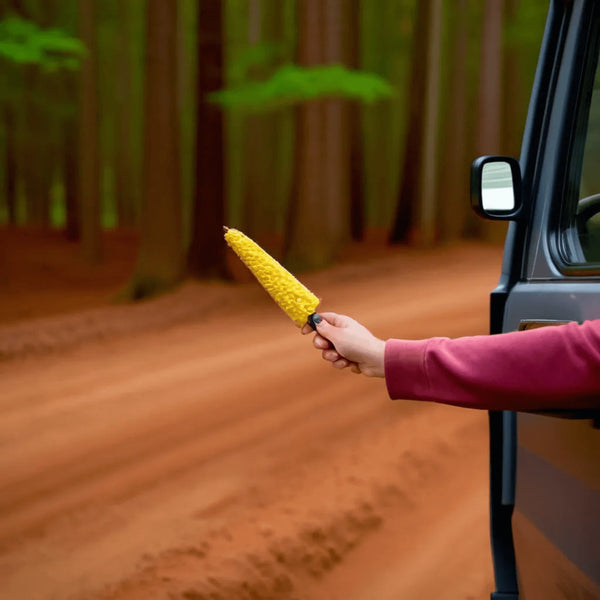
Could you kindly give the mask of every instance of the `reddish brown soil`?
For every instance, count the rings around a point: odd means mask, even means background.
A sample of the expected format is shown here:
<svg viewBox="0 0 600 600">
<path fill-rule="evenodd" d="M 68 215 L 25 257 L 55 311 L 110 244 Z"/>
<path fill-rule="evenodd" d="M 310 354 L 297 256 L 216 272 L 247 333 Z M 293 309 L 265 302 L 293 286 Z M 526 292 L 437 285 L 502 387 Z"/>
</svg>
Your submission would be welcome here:
<svg viewBox="0 0 600 600">
<path fill-rule="evenodd" d="M 487 418 L 484 412 L 388 399 L 383 381 L 332 370 L 257 284 L 188 283 L 171 295 L 132 306 L 106 304 L 123 283 L 133 262 L 134 244 L 127 238 L 107 240 L 109 262 L 91 272 L 82 266 L 75 251 L 54 235 L 15 236 L 2 231 L 0 331 L 0 597 L 13 600 L 270 599 L 366 600 L 487 598 L 492 584 L 487 517 Z M 477 334 L 486 332 L 488 292 L 497 282 L 502 249 L 477 243 L 423 252 L 401 248 L 352 251 L 344 264 L 301 278 L 323 301 L 322 308 L 352 314 L 382 337 Z"/>
</svg>

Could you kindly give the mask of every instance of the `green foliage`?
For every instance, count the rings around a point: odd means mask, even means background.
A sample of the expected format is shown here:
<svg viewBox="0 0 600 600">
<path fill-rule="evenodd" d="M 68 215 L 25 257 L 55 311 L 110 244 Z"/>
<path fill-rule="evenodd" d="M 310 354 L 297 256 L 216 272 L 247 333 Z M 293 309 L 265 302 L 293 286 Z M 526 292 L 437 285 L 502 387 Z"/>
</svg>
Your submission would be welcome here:
<svg viewBox="0 0 600 600">
<path fill-rule="evenodd" d="M 228 78 L 234 81 L 244 81 L 249 78 L 249 73 L 254 69 L 268 67 L 274 64 L 278 60 L 285 56 L 285 49 L 283 44 L 272 42 L 261 42 L 249 47 L 238 53 L 238 56 L 230 60 L 227 66 L 228 72 Z"/>
<path fill-rule="evenodd" d="M 393 95 L 393 88 L 386 80 L 376 74 L 355 70 L 350 70 L 341 65 L 334 64 L 311 67 L 302 67 L 295 65 L 287 65 L 281 68 L 270 78 L 263 82 L 249 82 L 219 91 L 209 95 L 209 100 L 230 107 L 242 106 L 255 111 L 265 111 L 326 97 L 339 97 L 357 100 L 368 103 Z"/>
<path fill-rule="evenodd" d="M 82 42 L 78 39 L 57 28 L 43 29 L 33 22 L 16 17 L 9 17 L 0 22 L 0 57 L 13 63 L 28 65 L 36 65 L 47 71 L 55 71 L 61 69 L 75 70 L 79 68 L 82 59 L 85 55 L 86 49 Z"/>
</svg>

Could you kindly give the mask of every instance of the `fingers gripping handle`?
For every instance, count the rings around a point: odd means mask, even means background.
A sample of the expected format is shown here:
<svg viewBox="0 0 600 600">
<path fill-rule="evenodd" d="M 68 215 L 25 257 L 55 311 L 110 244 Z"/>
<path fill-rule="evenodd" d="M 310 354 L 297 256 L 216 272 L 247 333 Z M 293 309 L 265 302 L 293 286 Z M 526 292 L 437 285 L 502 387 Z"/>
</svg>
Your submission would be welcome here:
<svg viewBox="0 0 600 600">
<path fill-rule="evenodd" d="M 317 313 L 315 312 L 310 315 L 307 319 L 308 324 L 310 325 L 312 329 L 316 331 L 317 329 L 317 325 L 322 322 L 323 318 Z M 335 351 L 335 347 L 332 341 L 328 340 L 331 345 L 331 348 Z"/>
</svg>

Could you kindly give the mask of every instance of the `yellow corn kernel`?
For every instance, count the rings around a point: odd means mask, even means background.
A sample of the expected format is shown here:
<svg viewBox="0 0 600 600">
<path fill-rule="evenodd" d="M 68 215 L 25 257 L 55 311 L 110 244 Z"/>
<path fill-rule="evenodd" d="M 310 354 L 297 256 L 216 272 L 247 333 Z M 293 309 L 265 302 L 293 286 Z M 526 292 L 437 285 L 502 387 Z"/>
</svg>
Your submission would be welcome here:
<svg viewBox="0 0 600 600">
<path fill-rule="evenodd" d="M 274 300 L 286 313 L 290 318 L 300 326 L 304 325 L 311 314 L 315 312 L 320 300 L 313 294 L 277 261 L 252 240 L 238 230 L 230 228 L 225 228 L 225 241 L 235 252 Z"/>
</svg>

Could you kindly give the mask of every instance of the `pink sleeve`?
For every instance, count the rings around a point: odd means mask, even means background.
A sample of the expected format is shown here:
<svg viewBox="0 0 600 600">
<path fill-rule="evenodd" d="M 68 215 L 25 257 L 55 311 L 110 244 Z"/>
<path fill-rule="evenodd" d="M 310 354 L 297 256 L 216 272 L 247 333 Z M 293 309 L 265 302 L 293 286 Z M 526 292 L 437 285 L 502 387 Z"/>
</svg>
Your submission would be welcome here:
<svg viewBox="0 0 600 600">
<path fill-rule="evenodd" d="M 426 400 L 466 407 L 494 410 L 520 410 L 600 407 L 600 319 L 579 324 L 573 323 L 499 335 L 466 337 L 456 339 L 438 338 L 417 341 L 387 340 L 385 351 L 385 375 L 388 392 L 392 399 L 405 399 Z"/>
</svg>

